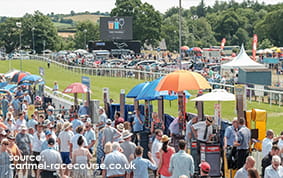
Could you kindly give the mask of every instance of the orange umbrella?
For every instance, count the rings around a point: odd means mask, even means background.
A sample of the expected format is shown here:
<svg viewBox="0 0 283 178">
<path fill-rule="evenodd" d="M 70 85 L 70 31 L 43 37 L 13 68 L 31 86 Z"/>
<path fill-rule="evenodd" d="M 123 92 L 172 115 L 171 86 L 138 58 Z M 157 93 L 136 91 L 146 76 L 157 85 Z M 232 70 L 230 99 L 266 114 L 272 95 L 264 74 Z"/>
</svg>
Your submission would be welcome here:
<svg viewBox="0 0 283 178">
<path fill-rule="evenodd" d="M 204 77 L 199 74 L 198 73 L 184 70 L 180 70 L 168 74 L 162 79 L 156 88 L 157 91 L 169 90 L 170 91 L 180 92 L 186 90 L 196 90 L 212 88 L 208 82 Z"/>
</svg>

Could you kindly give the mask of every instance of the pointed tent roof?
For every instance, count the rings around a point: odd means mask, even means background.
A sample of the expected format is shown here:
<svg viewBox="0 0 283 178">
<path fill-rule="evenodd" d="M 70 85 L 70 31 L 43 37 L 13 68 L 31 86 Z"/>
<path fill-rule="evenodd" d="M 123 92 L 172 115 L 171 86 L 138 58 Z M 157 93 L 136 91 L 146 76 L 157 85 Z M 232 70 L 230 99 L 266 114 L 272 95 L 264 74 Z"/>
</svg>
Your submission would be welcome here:
<svg viewBox="0 0 283 178">
<path fill-rule="evenodd" d="M 238 55 L 231 61 L 222 65 L 221 66 L 222 69 L 227 69 L 243 67 L 261 68 L 267 68 L 264 65 L 256 62 L 249 57 L 245 51 L 244 46 L 242 43 L 241 49 Z"/>
</svg>

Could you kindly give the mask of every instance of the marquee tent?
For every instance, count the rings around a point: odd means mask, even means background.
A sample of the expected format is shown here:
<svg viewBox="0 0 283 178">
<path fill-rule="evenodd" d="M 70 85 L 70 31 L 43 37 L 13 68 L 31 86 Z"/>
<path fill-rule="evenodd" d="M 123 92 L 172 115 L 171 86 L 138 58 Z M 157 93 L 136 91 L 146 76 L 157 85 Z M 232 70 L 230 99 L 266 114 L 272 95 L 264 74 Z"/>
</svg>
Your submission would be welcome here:
<svg viewBox="0 0 283 178">
<path fill-rule="evenodd" d="M 241 49 L 238 55 L 231 61 L 222 65 L 221 64 L 221 69 L 229 69 L 243 67 L 250 68 L 248 67 L 255 68 L 267 68 L 264 65 L 256 62 L 249 57 L 245 51 L 244 46 L 242 45 Z"/>
</svg>

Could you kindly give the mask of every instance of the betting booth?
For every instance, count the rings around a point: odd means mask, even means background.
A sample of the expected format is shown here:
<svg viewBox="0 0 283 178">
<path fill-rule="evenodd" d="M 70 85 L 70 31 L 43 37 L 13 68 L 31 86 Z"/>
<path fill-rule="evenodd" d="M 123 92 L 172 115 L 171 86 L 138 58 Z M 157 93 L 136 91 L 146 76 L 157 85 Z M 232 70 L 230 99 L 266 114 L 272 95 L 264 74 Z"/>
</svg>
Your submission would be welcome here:
<svg viewBox="0 0 283 178">
<path fill-rule="evenodd" d="M 266 128 L 267 114 L 265 110 L 253 109 L 249 111 L 246 111 L 246 120 L 247 124 L 246 124 L 249 129 L 251 129 L 252 147 L 251 145 L 252 150 L 252 154 L 253 156 L 256 160 L 256 162 L 261 162 L 262 158 L 262 153 L 261 155 L 262 147 L 262 142 L 266 135 Z M 256 164 L 256 167 L 259 172 L 261 172 L 261 166 L 260 164 Z"/>
</svg>

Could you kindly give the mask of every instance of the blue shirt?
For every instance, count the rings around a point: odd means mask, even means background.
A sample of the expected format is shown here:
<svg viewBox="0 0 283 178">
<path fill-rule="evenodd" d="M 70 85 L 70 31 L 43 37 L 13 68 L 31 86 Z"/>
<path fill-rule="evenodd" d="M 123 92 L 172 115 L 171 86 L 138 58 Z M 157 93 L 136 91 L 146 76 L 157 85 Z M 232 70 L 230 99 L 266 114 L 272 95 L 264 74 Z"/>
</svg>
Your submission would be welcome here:
<svg viewBox="0 0 283 178">
<path fill-rule="evenodd" d="M 282 178 L 283 176 L 283 167 L 280 165 L 277 170 L 274 169 L 272 165 L 271 165 L 269 166 L 265 169 L 265 171 L 264 178 Z"/>
<path fill-rule="evenodd" d="M 87 142 L 89 146 L 93 140 L 96 140 L 96 136 L 94 131 L 91 129 L 88 131 L 86 131 L 84 135 L 87 141 Z M 89 149 L 93 150 L 94 148 L 94 146 L 93 146 Z"/>
<path fill-rule="evenodd" d="M 127 169 L 129 168 L 129 164 L 127 159 L 125 155 L 122 153 L 116 150 L 114 150 L 114 151 L 110 153 L 105 156 L 104 165 L 105 163 L 105 168 L 107 169 L 106 173 L 107 175 L 105 176 L 109 177 L 115 175 L 121 175 L 125 174 Z M 106 168 L 111 168 L 111 164 L 112 166 L 114 165 L 119 165 L 119 169 L 115 169 L 115 166 L 114 167 L 114 169 L 108 169 Z"/>
<path fill-rule="evenodd" d="M 169 126 L 169 129 L 172 134 L 179 134 L 180 133 L 179 126 L 179 118 L 175 118 L 171 123 Z"/>
<path fill-rule="evenodd" d="M 237 132 L 234 127 L 235 126 L 230 126 L 226 128 L 224 137 L 228 138 L 227 139 L 227 146 L 233 146 L 234 142 L 235 140 L 236 142 L 236 136 Z"/>
<path fill-rule="evenodd" d="M 72 123 L 73 131 L 75 134 L 76 132 L 76 128 L 79 126 L 83 126 L 84 125 L 82 121 L 78 119 L 74 119 L 71 123 Z"/>
<path fill-rule="evenodd" d="M 30 128 L 34 128 L 35 130 L 35 125 L 39 123 L 34 119 L 30 119 L 27 123 L 27 127 Z"/>
<path fill-rule="evenodd" d="M 55 119 L 53 115 L 48 115 L 47 118 L 49 121 L 53 122 Z"/>
<path fill-rule="evenodd" d="M 132 165 L 134 165 L 134 168 L 132 170 L 134 174 L 134 178 L 147 178 L 149 177 L 148 172 L 148 168 L 154 170 L 158 169 L 157 168 L 157 166 L 148 160 L 140 157 L 138 157 L 132 161 L 131 164 Z"/>
<path fill-rule="evenodd" d="M 136 114 L 135 116 L 134 119 L 133 131 L 135 132 L 138 132 L 143 130 L 143 126 L 145 119 L 145 117 L 141 114 L 139 116 L 140 118 L 139 120 Z M 141 119 L 142 123 L 140 123 L 140 121 Z"/>
<path fill-rule="evenodd" d="M 178 178 L 182 175 L 186 175 L 189 178 L 194 174 L 194 161 L 191 155 L 187 154 L 184 150 L 180 150 L 180 151 L 172 155 L 171 160 L 170 158 L 169 170 L 172 174 L 171 178 Z"/>
<path fill-rule="evenodd" d="M 243 166 L 243 167 L 239 169 L 236 173 L 234 178 L 248 178 L 248 172 L 245 168 L 245 166 Z"/>
<path fill-rule="evenodd" d="M 18 99 L 14 99 L 12 102 L 12 104 L 15 110 L 19 110 L 20 108 L 20 101 Z"/>
<path fill-rule="evenodd" d="M 84 106 L 80 107 L 80 108 L 78 112 L 78 114 L 79 116 L 84 115 L 88 115 L 88 107 L 87 106 Z"/>
<path fill-rule="evenodd" d="M 250 129 L 249 130 L 246 126 L 242 126 L 238 132 L 238 139 L 239 139 L 238 141 L 240 144 L 241 145 L 236 148 L 238 149 L 249 149 L 249 143 L 251 138 L 251 134 Z"/>
</svg>

